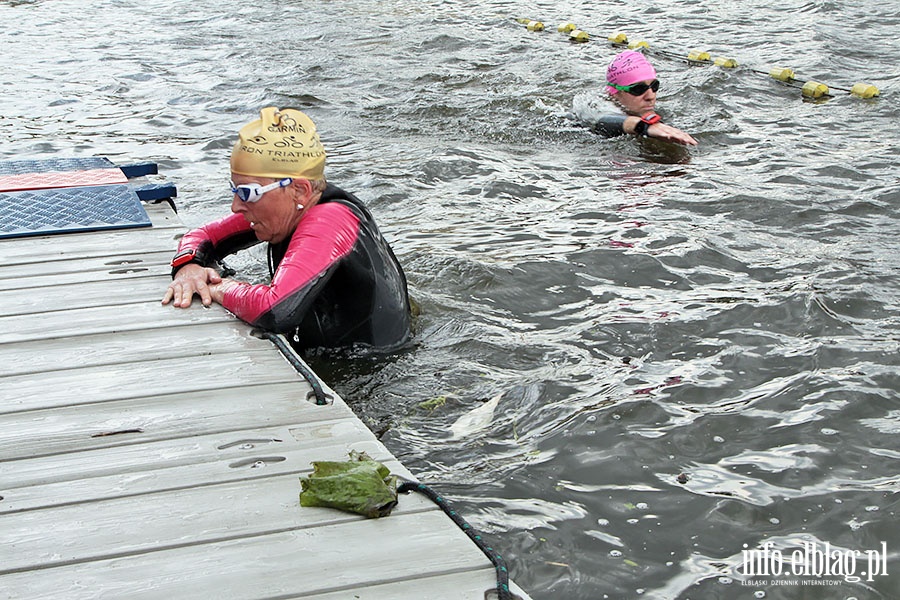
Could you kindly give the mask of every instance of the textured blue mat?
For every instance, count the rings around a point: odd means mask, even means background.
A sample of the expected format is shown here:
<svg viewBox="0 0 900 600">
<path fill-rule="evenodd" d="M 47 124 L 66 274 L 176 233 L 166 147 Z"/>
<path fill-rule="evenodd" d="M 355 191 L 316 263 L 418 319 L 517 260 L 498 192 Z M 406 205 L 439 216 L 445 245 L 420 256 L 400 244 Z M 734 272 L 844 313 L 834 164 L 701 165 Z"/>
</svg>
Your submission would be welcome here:
<svg viewBox="0 0 900 600">
<path fill-rule="evenodd" d="M 28 160 L 18 160 L 0 161 L 0 175 L 19 175 L 52 171 L 76 171 L 106 168 L 113 168 L 117 166 L 107 159 L 102 157 L 86 157 L 82 158 L 59 158 Z"/>
<path fill-rule="evenodd" d="M 50 189 L 0 193 L 0 238 L 5 238 L 52 234 L 143 227 L 152 226 L 137 194 L 128 184 L 116 185 Z"/>
</svg>

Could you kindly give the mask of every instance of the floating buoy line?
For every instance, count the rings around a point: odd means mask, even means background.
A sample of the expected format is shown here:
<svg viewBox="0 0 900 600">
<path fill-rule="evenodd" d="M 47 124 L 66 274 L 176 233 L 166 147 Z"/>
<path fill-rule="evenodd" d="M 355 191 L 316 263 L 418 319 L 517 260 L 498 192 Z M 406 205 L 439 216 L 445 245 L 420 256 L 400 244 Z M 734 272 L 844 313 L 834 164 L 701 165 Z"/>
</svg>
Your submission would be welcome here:
<svg viewBox="0 0 900 600">
<path fill-rule="evenodd" d="M 876 86 L 866 83 L 856 83 L 850 88 L 830 86 L 823 83 L 798 77 L 792 68 L 775 67 L 767 71 L 746 67 L 750 71 L 767 76 L 789 86 L 799 88 L 803 97 L 815 99 L 826 99 L 833 96 L 832 90 L 842 91 L 859 98 L 868 99 L 878 97 L 881 93 Z M 697 50 L 690 50 L 686 55 L 653 48 L 644 40 L 630 41 L 624 33 L 615 32 L 606 37 L 607 42 L 613 47 L 630 49 L 684 61 L 690 64 L 703 66 L 712 65 L 727 69 L 738 68 L 740 64 L 735 59 L 721 56 L 714 57 L 708 52 Z M 557 32 L 566 35 L 569 41 L 575 43 L 585 43 L 594 38 L 592 34 L 578 28 L 573 22 L 563 22 L 556 27 Z M 517 22 L 524 25 L 528 31 L 541 32 L 546 30 L 543 22 L 518 17 Z"/>
</svg>

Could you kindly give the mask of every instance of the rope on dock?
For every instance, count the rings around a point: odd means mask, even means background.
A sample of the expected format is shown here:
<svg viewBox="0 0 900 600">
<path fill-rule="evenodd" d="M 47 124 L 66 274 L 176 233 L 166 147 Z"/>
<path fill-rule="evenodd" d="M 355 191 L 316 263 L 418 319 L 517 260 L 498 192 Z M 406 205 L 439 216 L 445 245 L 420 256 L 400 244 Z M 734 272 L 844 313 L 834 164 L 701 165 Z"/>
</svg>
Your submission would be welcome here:
<svg viewBox="0 0 900 600">
<path fill-rule="evenodd" d="M 311 387 L 312 391 L 307 395 L 307 399 L 314 395 L 316 405 L 328 405 L 333 397 L 325 392 L 317 376 L 297 355 L 293 349 L 283 336 L 267 331 L 261 331 L 262 337 L 271 341 L 279 350 L 297 372 L 301 374 Z"/>
<path fill-rule="evenodd" d="M 494 566 L 497 574 L 497 591 L 499 600 L 513 600 L 518 597 L 510 593 L 508 571 L 502 556 L 485 543 L 481 535 L 454 510 L 450 506 L 445 499 L 422 483 L 404 481 L 397 488 L 398 493 L 406 494 L 411 491 L 416 491 L 428 497 L 434 502 L 457 524 L 489 559 Z"/>
</svg>

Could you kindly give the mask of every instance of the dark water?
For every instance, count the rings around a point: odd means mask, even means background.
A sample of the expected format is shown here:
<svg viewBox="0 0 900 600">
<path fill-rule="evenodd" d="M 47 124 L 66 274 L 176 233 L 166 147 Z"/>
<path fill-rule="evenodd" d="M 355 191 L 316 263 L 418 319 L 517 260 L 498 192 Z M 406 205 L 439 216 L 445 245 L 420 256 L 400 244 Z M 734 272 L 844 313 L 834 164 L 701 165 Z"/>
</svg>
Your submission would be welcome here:
<svg viewBox="0 0 900 600">
<path fill-rule="evenodd" d="M 900 597 L 900 534 L 897 527 L 900 444 L 898 173 L 899 10 L 895 1 L 603 2 L 269 1 L 1 1 L 0 115 L 3 158 L 102 154 L 120 162 L 154 160 L 179 190 L 182 219 L 197 225 L 227 211 L 227 158 L 235 131 L 264 105 L 297 106 L 314 117 L 329 153 L 328 179 L 367 200 L 406 268 L 414 298 L 421 308 L 414 349 L 390 358 L 310 362 L 415 473 L 444 494 L 503 551 L 515 580 L 537 600 L 619 598 L 715 599 L 758 598 L 890 599 Z M 663 115 L 701 141 L 696 150 L 592 135 L 578 120 L 605 108 L 598 96 L 604 66 L 615 53 L 602 39 L 615 30 L 679 55 L 696 48 L 739 60 L 740 70 L 695 66 L 657 55 Z M 786 556 L 805 547 L 856 557 L 856 575 L 867 568 L 866 551 L 886 551 L 887 576 L 821 577 L 822 569 L 779 577 L 742 576 L 743 552 L 768 544 Z M 862 81 L 880 87 L 881 98 L 863 101 L 837 89 L 827 101 L 804 101 L 798 91 L 760 74 L 775 66 L 794 68 L 799 77 L 845 88 Z M 596 38 L 574 46 L 554 29 L 572 20 Z M 542 18 L 550 31 L 529 34 L 514 17 Z M 253 256 L 237 261 L 253 277 L 261 272 Z"/>
</svg>

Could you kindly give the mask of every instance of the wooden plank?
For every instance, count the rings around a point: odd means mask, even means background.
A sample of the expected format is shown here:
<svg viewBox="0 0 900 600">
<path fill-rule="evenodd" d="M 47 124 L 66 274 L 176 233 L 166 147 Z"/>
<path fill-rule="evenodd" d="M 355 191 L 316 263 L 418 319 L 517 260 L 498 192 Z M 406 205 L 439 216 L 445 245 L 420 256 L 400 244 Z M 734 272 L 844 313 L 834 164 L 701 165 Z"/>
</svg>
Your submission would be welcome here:
<svg viewBox="0 0 900 600">
<path fill-rule="evenodd" d="M 242 481 L 252 488 L 258 480 L 290 474 L 295 475 L 309 473 L 312 462 L 318 460 L 347 461 L 350 450 L 364 452 L 374 459 L 386 463 L 395 460 L 381 443 L 355 419 L 345 411 L 337 414 L 321 412 L 319 417 L 332 417 L 332 420 L 317 420 L 290 425 L 290 434 L 278 438 L 278 442 L 263 444 L 258 442 L 249 448 L 227 445 L 249 439 L 244 432 L 226 432 L 216 435 L 225 448 L 215 448 L 219 455 L 200 451 L 195 455 L 187 454 L 178 455 L 176 459 L 162 454 L 156 464 L 135 455 L 145 449 L 150 453 L 166 448 L 166 444 L 136 444 L 115 447 L 109 456 L 128 456 L 129 462 L 118 465 L 103 462 L 100 466 L 80 464 L 82 477 L 59 479 L 52 474 L 36 472 L 32 464 L 31 479 L 45 477 L 49 481 L 18 487 L 14 486 L 0 490 L 3 500 L 0 504 L 0 514 L 18 514 L 38 509 L 88 503 L 116 498 L 130 498 L 133 505 L 142 505 L 145 495 L 167 491 L 189 489 L 230 482 Z M 394 465 L 391 471 L 406 478 L 412 478 L 403 466 Z M 98 450 L 93 450 L 92 456 L 107 456 Z"/>
<path fill-rule="evenodd" d="M 108 439 L 109 446 L 73 453 L 56 454 L 49 459 L 43 456 L 0 461 L 0 494 L 6 498 L 0 507 L 1 512 L 29 510 L 39 507 L 60 505 L 182 487 L 186 485 L 199 485 L 308 470 L 310 460 L 345 460 L 350 449 L 358 450 L 377 460 L 388 460 L 392 458 L 386 449 L 360 421 L 342 408 L 316 412 L 320 418 L 314 419 L 305 416 L 303 421 L 287 425 L 211 433 L 178 438 L 150 441 L 128 435 Z M 286 461 L 266 462 L 264 469 L 252 469 L 256 459 L 283 455 Z M 294 463 L 287 460 L 288 452 L 298 456 Z M 314 457 L 302 457 L 301 452 L 314 452 Z"/>
<path fill-rule="evenodd" d="M 171 206 L 167 200 L 159 200 L 158 201 L 144 202 L 144 207 L 153 224 L 153 229 L 159 229 L 176 228 L 185 231 L 186 227 L 181 221 L 176 212 L 173 211 Z"/>
<path fill-rule="evenodd" d="M 39 266 L 32 263 L 5 265 L 0 269 L 0 290 L 12 290 L 28 288 L 47 287 L 62 284 L 70 284 L 107 278 L 151 276 L 155 277 L 163 275 L 170 277 L 170 262 L 174 253 L 171 249 L 154 252 L 126 252 L 115 257 L 105 256 L 53 261 L 43 263 Z"/>
<path fill-rule="evenodd" d="M 108 279 L 95 281 L 84 281 L 74 284 L 57 284 L 50 287 L 19 289 L 0 291 L 0 317 L 15 316 L 24 318 L 55 310 L 113 306 L 117 304 L 133 304 L 137 302 L 151 303 L 160 302 L 171 279 L 167 272 L 165 276 L 137 278 L 126 277 L 115 273 L 111 276 L 107 273 Z"/>
<path fill-rule="evenodd" d="M 198 303 L 187 309 L 175 309 L 170 306 L 164 306 L 157 302 L 139 303 L 56 311 L 45 313 L 38 319 L 25 319 L 18 317 L 0 317 L 0 344 L 13 343 L 106 333 L 129 333 L 145 329 L 156 329 L 217 322 L 222 323 L 238 320 L 217 305 L 205 309 Z"/>
<path fill-rule="evenodd" d="M 495 599 L 497 594 L 491 591 L 497 587 L 495 568 L 487 566 L 481 570 L 426 577 L 349 589 L 320 594 L 286 597 L 282 600 L 347 600 L 396 600 L 400 598 L 420 598 L 430 600 L 458 600 L 462 599 L 485 600 Z M 514 582 L 510 582 L 510 590 L 522 598 L 528 597 Z"/>
<path fill-rule="evenodd" d="M 0 428 L 0 446 L 5 460 L 52 455 L 112 446 L 122 443 L 119 435 L 102 435 L 111 432 L 140 429 L 141 433 L 129 434 L 135 440 L 146 442 L 218 432 L 230 432 L 309 421 L 319 421 L 337 417 L 333 405 L 317 406 L 306 399 L 308 385 L 299 380 L 294 383 L 273 384 L 261 389 L 257 386 L 245 386 L 186 394 L 156 395 L 119 402 L 112 402 L 10 414 L 3 417 L 4 428 Z"/>
<path fill-rule="evenodd" d="M 183 359 L 194 357 L 199 353 L 214 354 L 233 352 L 251 352 L 265 349 L 272 351 L 273 345 L 267 340 L 261 339 L 251 334 L 252 328 L 236 319 L 223 322 L 212 322 L 157 329 L 134 330 L 123 336 L 117 332 L 85 335 L 74 338 L 40 339 L 12 344 L 0 344 L 0 378 L 13 375 L 38 374 L 47 371 L 130 363 L 140 363 L 164 358 Z"/>
<path fill-rule="evenodd" d="M 309 528 L 359 520 L 365 517 L 333 509 L 301 507 L 298 499 L 302 489 L 297 472 L 284 475 L 257 479 L 249 483 L 243 480 L 132 496 L 28 511 L 0 516 L 0 531 L 4 531 L 5 549 L 0 549 L 0 575 L 31 569 L 42 569 L 109 558 Z M 402 495 L 393 515 L 433 510 L 439 508 L 423 495 Z M 393 474 L 401 470 L 400 464 L 390 460 L 384 464 Z M 136 514 L 153 515 L 153 519 L 134 519 Z"/>
<path fill-rule="evenodd" d="M 52 371 L 45 371 L 39 379 L 30 374 L 0 377 L 0 398 L 7 398 L 0 406 L 0 415 L 18 412 L 114 402 L 145 398 L 151 388 L 154 396 L 181 394 L 188 395 L 200 392 L 246 387 L 293 382 L 305 382 L 300 374 L 279 354 L 269 348 L 251 352 L 235 352 L 193 357 L 189 359 L 178 358 Z"/>
<path fill-rule="evenodd" d="M 452 573 L 485 573 L 486 558 L 458 528 L 448 529 L 446 515 L 437 511 L 427 511 L 298 530 L 212 543 L 199 547 L 179 548 L 42 570 L 40 574 L 21 572 L 0 576 L 0 587 L 13 599 L 68 599 L 96 598 L 99 589 L 109 598 L 147 599 L 172 598 L 228 598 L 232 600 L 303 596 Z M 136 509 L 135 518 L 154 518 Z"/>
</svg>

